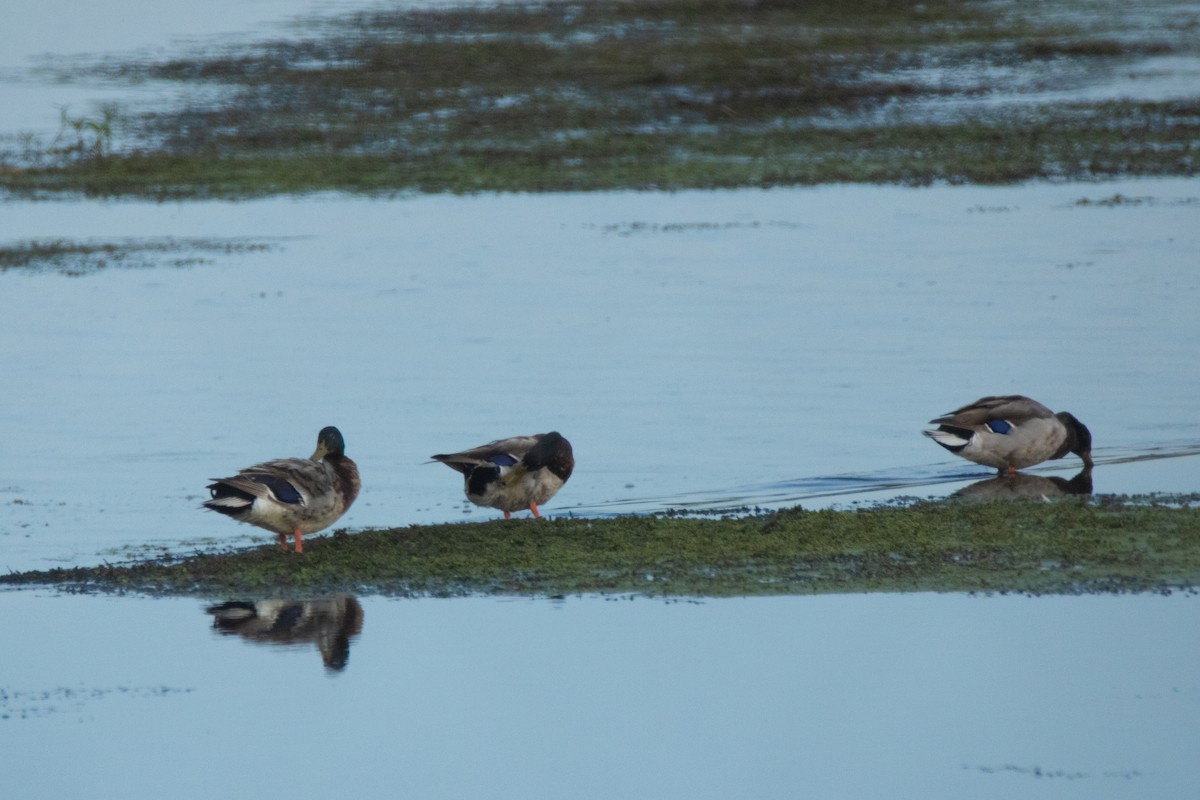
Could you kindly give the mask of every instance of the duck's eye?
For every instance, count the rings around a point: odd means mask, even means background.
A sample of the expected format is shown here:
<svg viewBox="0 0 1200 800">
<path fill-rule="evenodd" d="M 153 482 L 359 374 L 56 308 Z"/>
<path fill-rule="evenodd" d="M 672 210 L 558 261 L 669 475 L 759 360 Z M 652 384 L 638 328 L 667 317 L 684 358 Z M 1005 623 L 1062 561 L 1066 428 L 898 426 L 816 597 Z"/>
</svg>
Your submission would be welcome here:
<svg viewBox="0 0 1200 800">
<path fill-rule="evenodd" d="M 1013 426 L 1007 421 L 1000 419 L 988 420 L 987 426 L 990 431 L 994 433 L 1003 435 L 1009 433 Z"/>
</svg>

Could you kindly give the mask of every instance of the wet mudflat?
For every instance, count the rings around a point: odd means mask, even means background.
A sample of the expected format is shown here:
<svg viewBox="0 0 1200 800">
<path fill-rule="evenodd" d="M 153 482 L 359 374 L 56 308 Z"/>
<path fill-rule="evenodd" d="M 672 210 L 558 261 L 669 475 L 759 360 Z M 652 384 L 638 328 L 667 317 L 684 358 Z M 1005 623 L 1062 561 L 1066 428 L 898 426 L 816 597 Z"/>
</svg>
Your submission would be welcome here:
<svg viewBox="0 0 1200 800">
<path fill-rule="evenodd" d="M 1130 12 L 1119 2 L 1041 7 L 960 1 L 756 3 L 678 0 L 603 2 L 419 7 L 407 5 L 321 13 L 269 37 L 212 39 L 167 53 L 43 60 L 41 74 L 66 83 L 104 82 L 132 90 L 124 107 L 119 93 L 89 109 L 62 109 L 55 136 L 30 129 L 0 145 L 0 187 L 25 194 L 77 191 L 99 196 L 238 197 L 332 189 L 369 193 L 719 188 L 853 182 L 1007 182 L 1026 179 L 1196 174 L 1198 39 L 1200 20 L 1193 5 L 1159 0 Z M 172 99 L 151 104 L 137 97 L 149 87 L 170 88 Z"/>
<path fill-rule="evenodd" d="M 805 511 L 797 508 L 753 516 L 695 519 L 666 515 L 452 524 L 347 532 L 311 542 L 302 555 L 272 545 L 185 557 L 167 555 L 123 565 L 0 574 L 0 584 L 51 585 L 75 592 L 143 592 L 161 595 L 249 594 L 290 596 L 362 592 L 411 597 L 491 595 L 561 596 L 588 593 L 631 593 L 665 598 L 910 591 L 1064 594 L 1188 591 L 1200 585 L 1200 499 L 1194 495 L 1122 501 L 1110 496 L 1092 504 L 1086 496 L 1071 499 L 1042 488 L 1042 496 L 999 499 L 973 494 L 950 500 L 848 510 Z"/>
</svg>

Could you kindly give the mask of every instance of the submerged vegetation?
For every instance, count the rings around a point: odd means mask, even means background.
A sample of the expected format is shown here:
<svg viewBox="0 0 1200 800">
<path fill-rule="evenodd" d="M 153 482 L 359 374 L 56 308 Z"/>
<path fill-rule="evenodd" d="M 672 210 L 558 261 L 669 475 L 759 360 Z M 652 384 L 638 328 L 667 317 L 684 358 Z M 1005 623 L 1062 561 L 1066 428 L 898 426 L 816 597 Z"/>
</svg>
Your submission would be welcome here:
<svg viewBox="0 0 1200 800">
<path fill-rule="evenodd" d="M 112 241 L 34 240 L 0 245 L 0 272 L 16 269 L 36 271 L 51 271 L 74 277 L 90 274 L 109 267 L 138 268 L 165 265 L 179 267 L 210 263 L 209 255 L 225 255 L 265 251 L 272 248 L 272 244 L 238 239 L 180 239 L 168 238 L 129 239 Z"/>
<path fill-rule="evenodd" d="M 1180 498 L 1073 500 L 1054 502 L 921 502 L 853 510 L 788 510 L 742 518 L 698 519 L 671 516 L 499 521 L 372 530 L 315 538 L 303 555 L 278 551 L 273 545 L 179 558 L 165 557 L 128 564 L 0 575 L 0 585 L 50 584 L 71 591 L 131 591 L 165 594 L 249 593 L 258 596 L 297 596 L 335 592 L 410 595 L 629 593 L 672 597 L 818 593 L 931 591 L 1056 593 L 1166 591 L 1200 587 L 1200 496 Z"/>
<path fill-rule="evenodd" d="M 166 110 L 120 117 L 109 105 L 100 120 L 63 116 L 71 146 L 64 153 L 30 144 L 0 164 L 0 186 L 16 192 L 74 191 L 166 197 L 233 196 L 332 189 L 368 192 L 516 190 L 520 191 L 761 186 L 846 181 L 918 183 L 1196 174 L 1200 97 L 1175 101 L 1036 101 L 1038 92 L 1083 87 L 1098 72 L 1154 55 L 1194 55 L 1199 14 L 1174 5 L 1137 30 L 1116 4 L 1093 8 L 1096 19 L 1009 4 L 955 0 L 811 0 L 801 3 L 766 0 L 554 0 L 449 9 L 370 10 L 299 23 L 297 36 L 156 61 L 82 64 L 59 77 L 93 76 L 179 84 L 185 101 Z M 186 92 L 189 87 L 219 87 L 217 95 Z"/>
</svg>

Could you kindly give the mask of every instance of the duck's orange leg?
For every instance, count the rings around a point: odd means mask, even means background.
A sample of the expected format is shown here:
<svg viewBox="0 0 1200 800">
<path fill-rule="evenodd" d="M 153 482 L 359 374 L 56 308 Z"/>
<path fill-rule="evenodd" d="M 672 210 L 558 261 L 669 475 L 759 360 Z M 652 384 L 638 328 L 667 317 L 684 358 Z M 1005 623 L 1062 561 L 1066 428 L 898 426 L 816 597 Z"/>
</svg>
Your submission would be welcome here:
<svg viewBox="0 0 1200 800">
<path fill-rule="evenodd" d="M 531 502 L 529 506 L 534 518 L 536 519 L 540 519 L 540 516 L 538 508 L 535 502 Z"/>
<path fill-rule="evenodd" d="M 286 534 L 282 532 L 277 532 L 277 541 L 278 547 L 280 551 L 286 551 L 287 549 Z"/>
<path fill-rule="evenodd" d="M 508 511 L 504 511 L 504 517 L 507 521 L 511 519 L 511 513 Z"/>
<path fill-rule="evenodd" d="M 295 548 L 295 553 L 303 553 L 302 539 L 302 535 L 301 531 L 298 527 L 294 532 Z"/>
</svg>

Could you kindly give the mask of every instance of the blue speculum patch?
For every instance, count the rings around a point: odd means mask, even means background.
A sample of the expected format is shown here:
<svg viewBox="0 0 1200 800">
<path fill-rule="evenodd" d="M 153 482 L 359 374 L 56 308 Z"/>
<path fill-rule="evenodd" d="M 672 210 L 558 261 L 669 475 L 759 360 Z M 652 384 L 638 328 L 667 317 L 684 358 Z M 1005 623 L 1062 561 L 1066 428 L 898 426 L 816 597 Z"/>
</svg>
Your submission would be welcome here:
<svg viewBox="0 0 1200 800">
<path fill-rule="evenodd" d="M 256 475 L 252 478 L 257 482 L 267 485 L 275 496 L 281 502 L 291 504 L 298 504 L 302 502 L 302 497 L 292 484 L 285 480 L 274 476 Z"/>
<path fill-rule="evenodd" d="M 500 467 L 509 467 L 514 465 L 517 463 L 517 459 L 510 455 L 506 454 L 490 456 L 488 461 Z"/>
<path fill-rule="evenodd" d="M 1008 434 L 1011 430 L 1013 426 L 1007 421 L 1000 419 L 994 419 L 987 422 L 987 427 L 993 432 L 999 434 Z"/>
</svg>

